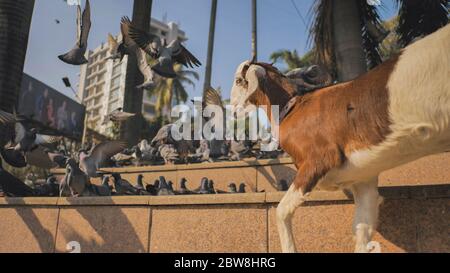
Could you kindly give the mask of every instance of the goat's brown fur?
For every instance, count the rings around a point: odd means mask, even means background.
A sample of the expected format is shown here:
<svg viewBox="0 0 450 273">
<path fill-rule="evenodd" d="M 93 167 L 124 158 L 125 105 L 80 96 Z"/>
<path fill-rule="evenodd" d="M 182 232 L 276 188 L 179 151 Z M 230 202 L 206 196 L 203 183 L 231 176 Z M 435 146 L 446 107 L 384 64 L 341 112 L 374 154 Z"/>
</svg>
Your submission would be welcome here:
<svg viewBox="0 0 450 273">
<path fill-rule="evenodd" d="M 348 156 L 354 151 L 370 147 L 383 141 L 390 132 L 390 123 L 388 109 L 389 99 L 386 85 L 389 77 L 397 62 L 397 56 L 354 80 L 320 89 L 314 92 L 299 96 L 296 104 L 280 126 L 280 145 L 293 159 L 298 169 L 298 173 L 293 183 L 305 193 L 310 192 L 321 178 L 331 169 L 341 166 L 345 163 Z M 281 109 L 295 93 L 295 89 L 290 82 L 275 70 L 266 68 L 267 76 L 264 83 L 260 83 L 260 88 L 249 98 L 250 102 L 256 105 L 279 105 Z"/>
</svg>

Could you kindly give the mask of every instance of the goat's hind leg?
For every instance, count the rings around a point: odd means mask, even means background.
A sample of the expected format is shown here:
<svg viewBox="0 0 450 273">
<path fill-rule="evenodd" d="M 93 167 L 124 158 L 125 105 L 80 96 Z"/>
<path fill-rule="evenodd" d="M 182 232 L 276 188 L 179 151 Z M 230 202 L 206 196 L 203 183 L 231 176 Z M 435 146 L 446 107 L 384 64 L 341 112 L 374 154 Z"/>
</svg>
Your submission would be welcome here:
<svg viewBox="0 0 450 273">
<path fill-rule="evenodd" d="M 297 207 L 303 203 L 305 199 L 302 193 L 300 188 L 296 188 L 293 182 L 289 189 L 278 205 L 276 212 L 277 216 L 277 223 L 280 239 L 282 251 L 285 253 L 293 253 L 296 251 L 295 247 L 295 243 L 292 231 L 292 217 Z"/>
<path fill-rule="evenodd" d="M 353 225 L 353 233 L 355 236 L 356 243 L 355 248 L 355 252 L 370 252 L 369 243 L 376 228 L 378 217 L 379 206 L 381 199 L 378 193 L 378 178 L 376 177 L 367 182 L 363 182 L 352 185 L 352 191 L 355 203 L 355 213 Z"/>
</svg>

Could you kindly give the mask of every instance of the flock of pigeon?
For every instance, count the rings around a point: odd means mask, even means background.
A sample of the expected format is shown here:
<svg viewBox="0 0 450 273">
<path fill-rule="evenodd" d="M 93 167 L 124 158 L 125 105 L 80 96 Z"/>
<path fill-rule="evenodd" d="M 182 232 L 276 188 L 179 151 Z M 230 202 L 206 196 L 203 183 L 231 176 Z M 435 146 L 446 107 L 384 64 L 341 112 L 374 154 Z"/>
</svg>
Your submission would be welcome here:
<svg viewBox="0 0 450 273">
<path fill-rule="evenodd" d="M 187 189 L 185 179 L 180 182 L 181 189 L 174 192 L 171 181 L 166 182 L 163 176 L 152 185 L 143 186 L 141 175 L 136 185 L 132 185 L 118 174 L 105 172 L 101 168 L 111 167 L 208 162 L 224 160 L 239 160 L 244 157 L 265 158 L 278 158 L 286 155 L 278 146 L 272 151 L 263 151 L 257 147 L 262 142 L 247 140 L 229 140 L 223 135 L 221 139 L 205 140 L 180 140 L 172 135 L 174 124 L 168 124 L 162 127 L 150 142 L 145 139 L 130 149 L 127 143 L 119 140 L 107 141 L 72 154 L 64 150 L 54 150 L 55 143 L 59 142 L 62 137 L 39 134 L 35 128 L 28 128 L 27 121 L 15 113 L 8 113 L 0 110 L 0 192 L 8 196 L 84 196 L 122 194 L 151 194 L 155 195 L 197 193 L 223 193 L 214 189 L 213 180 L 203 179 L 199 188 L 191 191 Z M 177 39 L 167 44 L 165 40 L 138 28 L 127 17 L 123 17 L 120 24 L 122 39 L 120 44 L 109 34 L 110 59 L 121 59 L 126 55 L 135 56 L 139 67 L 145 81 L 136 88 L 146 88 L 154 87 L 157 77 L 177 77 L 173 68 L 175 62 L 190 67 L 202 65 Z M 82 14 L 79 4 L 77 8 L 77 40 L 73 49 L 58 57 L 65 63 L 79 65 L 87 63 L 85 56 L 91 23 L 91 13 L 89 0 L 87 0 Z M 285 75 L 298 85 L 300 91 L 307 92 L 330 82 L 330 76 L 317 66 L 295 69 Z M 65 169 L 65 174 L 61 181 L 52 176 L 38 183 L 22 181 L 1 167 L 3 160 L 14 168 L 23 168 L 30 165 L 45 169 L 49 169 L 57 167 Z M 202 110 L 211 105 L 219 106 L 225 112 L 224 103 L 219 92 L 210 87 L 203 93 Z M 103 122 L 111 121 L 115 123 L 123 122 L 136 115 L 119 108 L 106 116 Z M 236 184 L 230 183 L 228 192 L 245 192 L 245 184 L 241 184 L 236 190 Z M 99 186 L 91 183 L 90 178 L 103 178 L 103 183 Z M 286 181 L 280 181 L 279 190 L 286 190 Z M 154 59 L 151 66 L 147 61 L 147 55 Z M 109 179 L 113 179 L 114 191 L 109 185 Z M 202 116 L 204 124 L 212 118 Z"/>
<path fill-rule="evenodd" d="M 174 78 L 177 76 L 173 67 L 174 63 L 179 63 L 187 67 L 201 66 L 200 61 L 182 45 L 178 38 L 169 43 L 163 38 L 145 31 L 134 25 L 128 17 L 122 17 L 120 27 L 122 38 L 120 43 L 110 34 L 108 35 L 109 51 L 110 55 L 108 59 L 122 59 L 126 55 L 136 58 L 137 64 L 140 71 L 144 77 L 144 82 L 136 87 L 139 89 L 149 89 L 155 86 L 157 81 L 157 77 Z M 69 52 L 58 56 L 60 60 L 68 64 L 77 65 L 81 65 L 89 62 L 85 57 L 91 25 L 91 10 L 89 0 L 86 0 L 84 11 L 81 13 L 81 7 L 77 4 L 77 37 L 75 45 Z M 147 60 L 148 55 L 155 62 L 151 66 Z"/>
</svg>

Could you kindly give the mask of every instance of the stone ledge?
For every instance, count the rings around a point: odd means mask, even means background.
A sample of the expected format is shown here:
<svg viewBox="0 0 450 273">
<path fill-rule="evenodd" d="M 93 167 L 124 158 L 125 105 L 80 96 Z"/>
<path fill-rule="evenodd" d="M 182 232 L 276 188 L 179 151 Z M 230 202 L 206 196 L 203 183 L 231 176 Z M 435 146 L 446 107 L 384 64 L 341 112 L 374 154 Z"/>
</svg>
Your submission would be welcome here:
<svg viewBox="0 0 450 273">
<path fill-rule="evenodd" d="M 166 171 L 189 170 L 205 169 L 218 168 L 230 168 L 249 167 L 266 166 L 271 165 L 288 164 L 292 164 L 292 159 L 288 157 L 287 158 L 273 159 L 265 159 L 261 160 L 249 159 L 238 161 L 227 161 L 213 162 L 211 163 L 207 162 L 203 163 L 187 164 L 165 165 L 160 165 L 144 166 L 138 167 L 132 166 L 117 168 L 102 168 L 102 170 L 107 172 L 128 173 L 155 172 Z M 64 174 L 66 169 L 57 168 L 50 171 L 54 174 Z"/>
<path fill-rule="evenodd" d="M 0 206 L 84 206 L 160 206 L 183 205 L 248 204 L 255 204 L 278 203 L 286 192 L 260 192 L 262 193 L 224 194 L 211 194 L 203 195 L 199 194 L 187 195 L 163 196 L 122 196 L 100 197 L 61 198 L 53 197 L 48 197 L 6 198 L 0 198 Z M 420 200 L 427 199 L 450 198 L 450 184 L 443 184 L 439 185 L 399 186 L 379 187 L 380 195 L 387 199 L 416 199 Z M 341 191 L 332 192 L 316 191 L 310 194 L 307 198 L 307 203 L 318 202 L 340 202 L 351 201 L 352 197 L 347 195 Z"/>
</svg>

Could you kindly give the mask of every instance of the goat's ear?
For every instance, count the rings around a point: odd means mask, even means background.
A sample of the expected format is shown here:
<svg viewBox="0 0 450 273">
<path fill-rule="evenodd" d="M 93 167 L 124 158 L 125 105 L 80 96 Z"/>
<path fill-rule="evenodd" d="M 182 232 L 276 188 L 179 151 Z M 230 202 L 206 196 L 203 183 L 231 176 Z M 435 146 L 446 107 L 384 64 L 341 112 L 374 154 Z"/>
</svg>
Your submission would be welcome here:
<svg viewBox="0 0 450 273">
<path fill-rule="evenodd" d="M 246 79 L 248 84 L 248 88 L 247 92 L 252 93 L 256 91 L 260 86 L 266 76 L 266 72 L 264 68 L 258 65 L 251 65 L 248 69 L 246 75 Z"/>
</svg>

